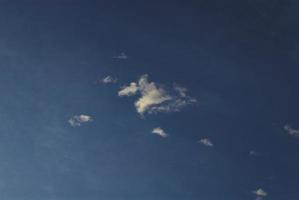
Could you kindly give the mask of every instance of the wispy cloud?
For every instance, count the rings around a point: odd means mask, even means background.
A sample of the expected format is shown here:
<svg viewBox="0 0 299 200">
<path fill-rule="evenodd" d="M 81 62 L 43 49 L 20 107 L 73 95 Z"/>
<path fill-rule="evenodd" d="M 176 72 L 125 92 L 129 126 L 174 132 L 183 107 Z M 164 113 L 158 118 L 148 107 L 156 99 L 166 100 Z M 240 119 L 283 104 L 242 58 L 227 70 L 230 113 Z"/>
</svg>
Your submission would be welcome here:
<svg viewBox="0 0 299 200">
<path fill-rule="evenodd" d="M 142 115 L 145 113 L 149 113 L 149 114 L 161 112 L 171 112 L 180 111 L 184 107 L 190 104 L 197 102 L 197 100 L 187 95 L 187 89 L 180 86 L 175 86 L 169 91 L 165 89 L 161 86 L 154 82 L 148 82 L 148 75 L 145 74 L 140 77 L 137 83 L 133 81 L 129 86 L 125 86 L 121 88 L 121 89 L 118 93 L 119 96 L 132 96 L 138 93 L 140 96 L 135 102 L 135 106 L 138 113 Z"/>
<path fill-rule="evenodd" d="M 117 78 L 113 77 L 109 75 L 110 76 L 107 76 L 103 78 L 98 78 L 95 82 L 95 84 L 110 84 L 117 83 L 118 79 L 117 81 Z"/>
<path fill-rule="evenodd" d="M 75 115 L 71 117 L 68 121 L 68 122 L 72 127 L 81 126 L 82 123 L 91 122 L 93 120 L 92 117 L 87 115 L 82 114 L 80 115 Z"/>
<path fill-rule="evenodd" d="M 215 146 L 214 145 L 210 139 L 208 138 L 203 138 L 199 140 L 198 143 L 199 143 L 206 146 L 211 147 Z"/>
<path fill-rule="evenodd" d="M 158 127 L 156 129 L 155 127 L 152 131 L 153 134 L 156 134 L 163 138 L 169 137 L 168 136 L 167 132 L 166 134 L 165 132 L 162 128 Z"/>
<path fill-rule="evenodd" d="M 113 76 L 107 76 L 101 80 L 103 81 L 102 82 L 106 84 L 111 83 L 116 83 L 117 81 L 117 79 L 112 77 Z"/>
<path fill-rule="evenodd" d="M 267 192 L 260 188 L 258 189 L 254 191 L 253 190 L 253 194 L 257 195 L 256 196 L 256 200 L 260 200 L 267 196 L 269 194 Z"/>
<path fill-rule="evenodd" d="M 295 137 L 299 137 L 299 129 L 295 129 L 293 128 L 289 125 L 285 125 L 284 128 L 285 131 L 290 135 Z"/>
<path fill-rule="evenodd" d="M 118 55 L 112 57 L 115 59 L 119 59 L 123 60 L 128 59 L 128 56 L 123 52 Z"/>
</svg>

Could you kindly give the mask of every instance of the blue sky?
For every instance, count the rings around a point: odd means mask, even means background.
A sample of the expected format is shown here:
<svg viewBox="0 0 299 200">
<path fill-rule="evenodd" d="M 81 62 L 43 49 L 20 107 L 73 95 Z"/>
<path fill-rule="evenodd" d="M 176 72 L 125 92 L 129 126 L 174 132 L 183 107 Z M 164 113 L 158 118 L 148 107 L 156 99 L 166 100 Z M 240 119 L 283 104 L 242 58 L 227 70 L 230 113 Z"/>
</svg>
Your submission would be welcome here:
<svg viewBox="0 0 299 200">
<path fill-rule="evenodd" d="M 298 92 L 299 34 L 298 23 L 299 3 L 293 0 L 207 1 L 99 1 L 94 0 L 80 1 L 55 0 L 51 1 L 4 1 L 0 2 L 0 78 L 1 82 L 0 115 L 0 198 L 7 200 L 174 200 L 282 200 L 298 200 L 299 168 L 298 154 L 299 150 Z"/>
</svg>

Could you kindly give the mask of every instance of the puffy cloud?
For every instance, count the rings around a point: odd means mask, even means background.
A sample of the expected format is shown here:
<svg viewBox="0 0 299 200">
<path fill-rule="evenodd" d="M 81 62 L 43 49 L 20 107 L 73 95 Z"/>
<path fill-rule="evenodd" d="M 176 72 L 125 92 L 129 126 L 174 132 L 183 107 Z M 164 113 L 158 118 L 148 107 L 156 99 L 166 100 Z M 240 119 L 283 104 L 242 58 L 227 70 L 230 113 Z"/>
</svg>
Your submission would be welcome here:
<svg viewBox="0 0 299 200">
<path fill-rule="evenodd" d="M 210 139 L 208 138 L 203 138 L 198 141 L 199 143 L 204 145 L 207 146 L 211 147 L 214 146 Z"/>
<path fill-rule="evenodd" d="M 289 134 L 295 137 L 299 137 L 299 129 L 295 129 L 293 128 L 289 125 L 285 125 L 284 128 L 285 131 Z"/>
<path fill-rule="evenodd" d="M 260 188 L 252 192 L 256 195 L 257 199 L 261 199 L 267 196 L 269 194 L 267 192 Z"/>
<path fill-rule="evenodd" d="M 118 93 L 119 96 L 130 96 L 135 95 L 138 90 L 138 87 L 136 83 L 135 82 L 131 82 L 129 86 L 123 86 L 121 90 Z"/>
<path fill-rule="evenodd" d="M 83 123 L 89 122 L 93 120 L 92 117 L 87 115 L 82 114 L 80 115 L 75 115 L 71 117 L 68 121 L 70 125 L 74 127 L 79 126 L 81 126 L 82 122 Z"/>
<path fill-rule="evenodd" d="M 166 134 L 164 130 L 159 127 L 155 128 L 154 128 L 152 132 L 154 134 L 156 134 L 163 138 L 165 138 L 169 135 L 167 134 Z"/>
<path fill-rule="evenodd" d="M 147 111 L 151 109 L 155 109 L 157 105 L 158 105 L 164 102 L 172 99 L 172 97 L 168 95 L 166 91 L 162 88 L 158 88 L 154 82 L 149 83 L 148 81 L 148 77 L 147 75 L 143 75 L 139 80 L 139 88 L 141 95 L 141 97 L 135 102 L 135 106 L 137 110 L 138 113 L 142 114 Z"/>
<path fill-rule="evenodd" d="M 197 100 L 187 95 L 187 89 L 179 86 L 175 86 L 172 90 L 168 91 L 163 88 L 156 83 L 148 81 L 148 75 L 142 75 L 137 83 L 133 82 L 128 86 L 122 87 L 118 94 L 120 96 L 131 96 L 136 94 L 140 94 L 140 96 L 135 102 L 135 106 L 138 113 L 142 115 L 145 113 L 149 113 L 149 114 L 153 113 L 162 112 L 173 112 L 180 111 L 184 107 L 190 104 L 197 102 Z"/>
<path fill-rule="evenodd" d="M 114 59 L 119 59 L 123 60 L 128 59 L 128 56 L 123 52 L 118 55 L 116 56 L 113 56 Z"/>
</svg>

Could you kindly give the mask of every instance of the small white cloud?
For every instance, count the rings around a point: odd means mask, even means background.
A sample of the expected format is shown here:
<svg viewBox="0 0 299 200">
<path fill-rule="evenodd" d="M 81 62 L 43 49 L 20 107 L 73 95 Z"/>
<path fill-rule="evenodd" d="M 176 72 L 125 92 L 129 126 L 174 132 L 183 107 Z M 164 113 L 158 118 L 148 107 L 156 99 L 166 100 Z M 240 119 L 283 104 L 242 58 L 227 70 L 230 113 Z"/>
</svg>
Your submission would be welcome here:
<svg viewBox="0 0 299 200">
<path fill-rule="evenodd" d="M 138 83 L 133 82 L 128 86 L 122 87 L 118 94 L 120 96 L 131 96 L 137 94 L 137 91 L 141 95 L 134 104 L 138 113 L 142 115 L 145 113 L 149 113 L 149 114 L 161 112 L 175 112 L 179 111 L 184 107 L 190 104 L 197 102 L 196 98 L 189 97 L 187 94 L 187 89 L 179 86 L 175 86 L 172 91 L 168 91 L 160 86 L 154 82 L 148 82 L 148 75 L 145 74 L 140 77 Z"/>
<path fill-rule="evenodd" d="M 210 139 L 208 138 L 203 138 L 198 141 L 199 143 L 209 147 L 213 147 L 214 146 Z"/>
<path fill-rule="evenodd" d="M 289 125 L 285 125 L 284 128 L 285 131 L 290 135 L 295 137 L 299 137 L 299 129 L 295 129 L 293 128 Z"/>
<path fill-rule="evenodd" d="M 116 56 L 113 56 L 114 59 L 119 59 L 123 60 L 128 59 L 128 56 L 123 52 L 118 55 Z"/>
<path fill-rule="evenodd" d="M 118 91 L 118 96 L 130 96 L 135 95 L 138 90 L 138 87 L 136 83 L 135 82 L 131 82 L 129 86 L 123 86 L 119 92 Z"/>
<path fill-rule="evenodd" d="M 103 78 L 98 78 L 95 82 L 95 84 L 108 84 L 117 83 L 117 78 L 115 78 L 109 75 L 110 76 L 107 76 Z"/>
<path fill-rule="evenodd" d="M 117 79 L 112 77 L 113 76 L 107 76 L 101 80 L 103 81 L 102 82 L 106 84 L 111 83 L 116 83 L 117 81 Z"/>
<path fill-rule="evenodd" d="M 68 120 L 69 124 L 74 127 L 78 126 L 82 126 L 80 125 L 83 123 L 89 122 L 93 120 L 91 116 L 86 115 L 82 114 L 83 115 L 75 115 Z"/>
<path fill-rule="evenodd" d="M 156 134 L 163 138 L 164 138 L 168 137 L 168 133 L 167 135 L 164 130 L 159 127 L 155 128 L 154 128 L 152 132 L 154 134 Z"/>
<path fill-rule="evenodd" d="M 265 197 L 269 194 L 267 192 L 260 188 L 252 192 L 260 199 Z"/>
</svg>

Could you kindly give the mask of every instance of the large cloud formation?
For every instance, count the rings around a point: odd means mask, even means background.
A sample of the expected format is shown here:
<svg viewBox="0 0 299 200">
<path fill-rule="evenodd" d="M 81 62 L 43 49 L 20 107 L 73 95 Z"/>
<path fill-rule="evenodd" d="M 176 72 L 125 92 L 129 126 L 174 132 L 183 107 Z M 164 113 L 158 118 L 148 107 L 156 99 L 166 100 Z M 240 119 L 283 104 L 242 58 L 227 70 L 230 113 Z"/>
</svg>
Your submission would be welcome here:
<svg viewBox="0 0 299 200">
<path fill-rule="evenodd" d="M 197 102 L 197 100 L 187 95 L 187 89 L 179 86 L 174 86 L 171 91 L 168 91 L 156 83 L 148 81 L 148 75 L 145 74 L 140 77 L 137 83 L 135 82 L 130 83 L 130 85 L 124 86 L 121 89 L 118 93 L 119 96 L 132 96 L 138 94 L 141 96 L 135 101 L 135 107 L 138 113 L 142 115 L 146 113 L 150 114 L 160 112 L 169 112 L 180 111 L 184 107 L 190 104 Z"/>
</svg>

